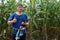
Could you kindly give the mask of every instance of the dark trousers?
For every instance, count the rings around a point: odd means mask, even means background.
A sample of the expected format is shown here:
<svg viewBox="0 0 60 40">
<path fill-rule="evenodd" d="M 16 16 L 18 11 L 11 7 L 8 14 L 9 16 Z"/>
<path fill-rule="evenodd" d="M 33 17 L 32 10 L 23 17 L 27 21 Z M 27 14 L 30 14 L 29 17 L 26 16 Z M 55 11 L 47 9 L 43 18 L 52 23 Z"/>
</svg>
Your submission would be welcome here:
<svg viewBox="0 0 60 40">
<path fill-rule="evenodd" d="M 17 40 L 26 40 L 26 34 L 22 35 L 24 36 L 20 36 L 20 39 Z M 12 34 L 12 40 L 15 40 L 16 34 Z"/>
</svg>

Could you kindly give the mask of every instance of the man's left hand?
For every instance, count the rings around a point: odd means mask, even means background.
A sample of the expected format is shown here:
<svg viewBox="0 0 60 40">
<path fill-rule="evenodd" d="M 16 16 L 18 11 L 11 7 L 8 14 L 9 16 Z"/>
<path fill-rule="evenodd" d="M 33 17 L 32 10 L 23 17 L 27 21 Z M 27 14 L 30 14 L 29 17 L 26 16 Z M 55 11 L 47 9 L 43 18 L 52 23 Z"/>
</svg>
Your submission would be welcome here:
<svg viewBox="0 0 60 40">
<path fill-rule="evenodd" d="M 29 23 L 27 22 L 22 22 L 22 25 L 24 25 L 28 26 Z"/>
</svg>

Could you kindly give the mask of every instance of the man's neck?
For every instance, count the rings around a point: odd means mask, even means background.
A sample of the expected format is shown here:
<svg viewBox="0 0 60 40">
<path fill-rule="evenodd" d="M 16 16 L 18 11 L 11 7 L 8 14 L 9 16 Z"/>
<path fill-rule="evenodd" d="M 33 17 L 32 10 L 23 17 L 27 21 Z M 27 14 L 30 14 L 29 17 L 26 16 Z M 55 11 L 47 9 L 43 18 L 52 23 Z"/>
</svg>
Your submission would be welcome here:
<svg viewBox="0 0 60 40">
<path fill-rule="evenodd" d="M 18 12 L 17 10 L 17 14 L 20 15 L 22 14 L 22 12 Z"/>
<path fill-rule="evenodd" d="M 23 12 L 16 11 L 20 14 Z"/>
</svg>

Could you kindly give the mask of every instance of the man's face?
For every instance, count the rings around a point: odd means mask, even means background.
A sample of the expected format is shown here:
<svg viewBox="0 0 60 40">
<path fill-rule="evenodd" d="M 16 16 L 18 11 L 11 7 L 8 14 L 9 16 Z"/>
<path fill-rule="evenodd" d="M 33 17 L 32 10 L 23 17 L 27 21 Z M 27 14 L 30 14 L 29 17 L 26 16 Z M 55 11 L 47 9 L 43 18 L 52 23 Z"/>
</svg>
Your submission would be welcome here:
<svg viewBox="0 0 60 40">
<path fill-rule="evenodd" d="M 23 8 L 22 6 L 18 6 L 17 9 L 19 12 L 22 12 Z"/>
</svg>

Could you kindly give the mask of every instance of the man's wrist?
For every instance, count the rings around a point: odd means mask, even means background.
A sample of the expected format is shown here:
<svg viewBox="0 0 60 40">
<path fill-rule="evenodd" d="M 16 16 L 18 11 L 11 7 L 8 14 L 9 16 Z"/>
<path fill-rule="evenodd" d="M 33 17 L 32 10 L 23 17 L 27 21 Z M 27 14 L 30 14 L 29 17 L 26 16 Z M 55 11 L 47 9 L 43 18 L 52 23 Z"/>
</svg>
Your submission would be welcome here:
<svg viewBox="0 0 60 40">
<path fill-rule="evenodd" d="M 24 23 L 25 26 L 28 26 L 28 23 Z"/>
<path fill-rule="evenodd" d="M 14 23 L 13 19 L 11 22 Z"/>
</svg>

